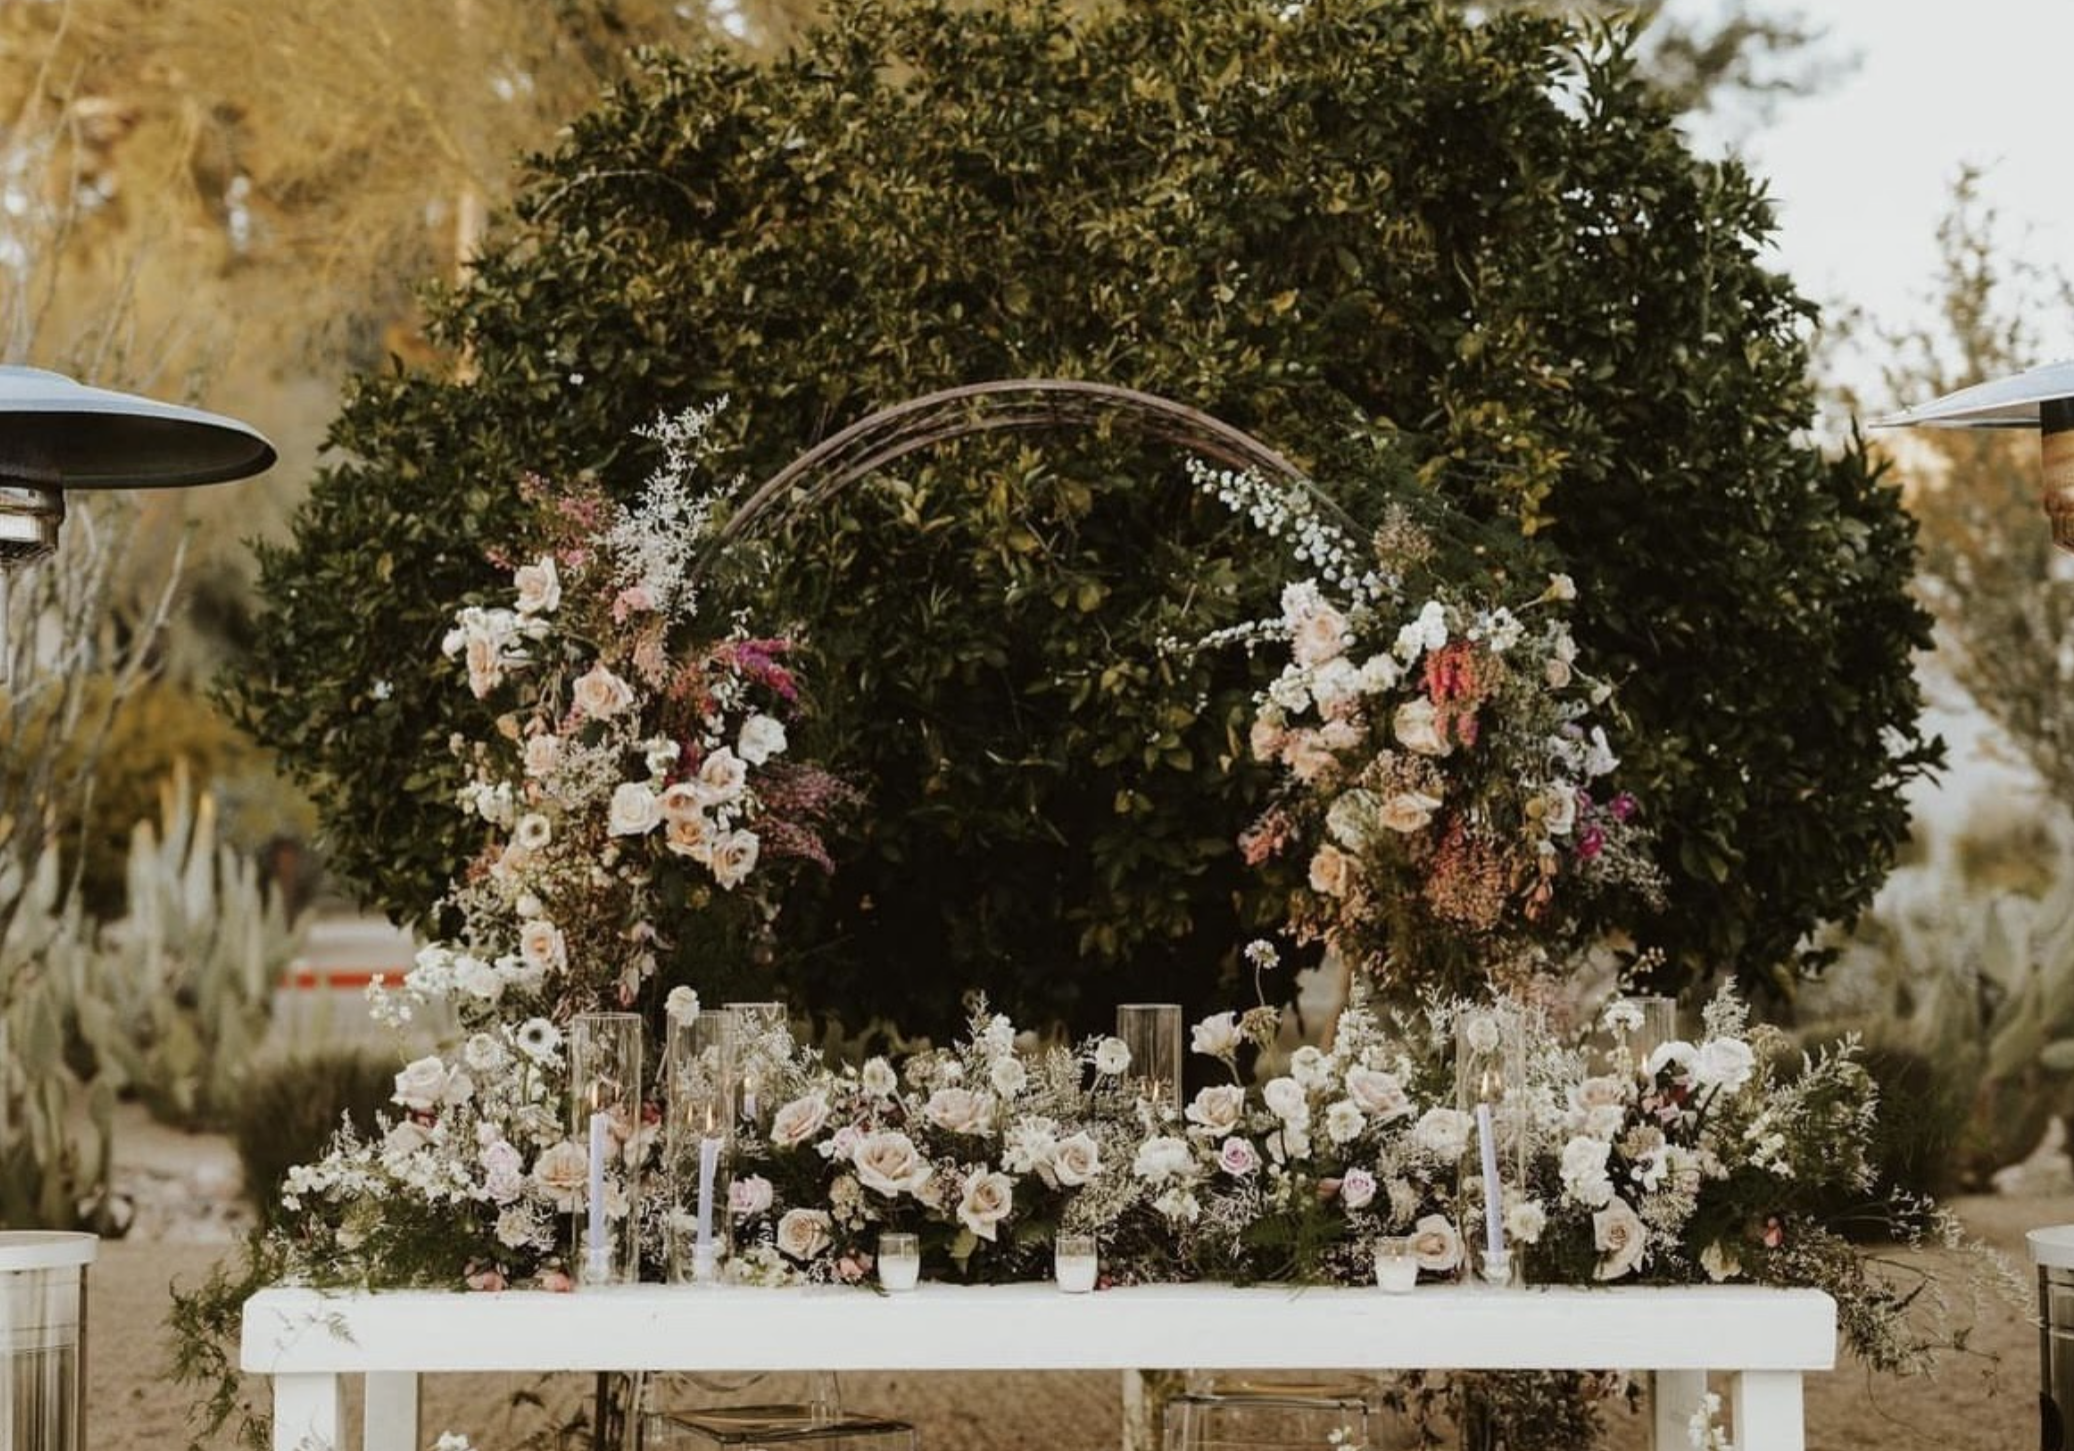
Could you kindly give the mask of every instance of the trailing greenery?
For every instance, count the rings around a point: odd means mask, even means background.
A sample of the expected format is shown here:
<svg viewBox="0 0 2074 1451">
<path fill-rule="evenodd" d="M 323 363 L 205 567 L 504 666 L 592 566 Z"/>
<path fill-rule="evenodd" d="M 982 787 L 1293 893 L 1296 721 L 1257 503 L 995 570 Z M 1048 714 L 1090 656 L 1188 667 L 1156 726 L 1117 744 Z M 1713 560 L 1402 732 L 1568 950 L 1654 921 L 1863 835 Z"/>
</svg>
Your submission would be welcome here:
<svg viewBox="0 0 2074 1451">
<path fill-rule="evenodd" d="M 1669 903 L 1634 926 L 1667 953 L 1666 980 L 1726 968 L 1776 985 L 1811 925 L 1863 906 L 1905 832 L 1901 785 L 1931 762 L 1909 664 L 1926 622 L 1908 596 L 1912 526 L 1863 454 L 1811 448 L 1804 299 L 1756 259 L 1772 221 L 1760 187 L 1737 166 L 1695 160 L 1619 38 L 1517 11 L 1486 18 L 1403 0 L 1151 0 L 1077 16 L 1056 5 L 862 0 L 762 68 L 721 52 L 652 56 L 543 158 L 465 289 L 433 303 L 435 331 L 468 371 L 363 378 L 331 435 L 346 458 L 322 475 L 287 544 L 264 551 L 257 669 L 226 684 L 239 715 L 308 781 L 327 811 L 334 861 L 392 913 L 421 915 L 474 846 L 452 805 L 451 733 L 484 729 L 437 650 L 455 604 L 498 583 L 481 542 L 514 536 L 520 474 L 595 475 L 624 496 L 653 462 L 634 425 L 730 393 L 734 464 L 759 479 L 872 408 L 970 380 L 1054 374 L 1132 385 L 1203 408 L 1284 450 L 1369 524 L 1383 495 L 1411 488 L 1469 531 L 1500 529 L 1537 569 L 1565 569 L 1581 587 L 1577 629 L 1590 661 L 1621 684 L 1627 773 L 1659 838 Z M 1238 926 L 1273 905 L 1228 847 L 1260 793 L 1233 732 L 1250 673 L 1243 661 L 1179 664 L 1153 647 L 1176 613 L 1209 627 L 1272 598 L 1263 562 L 1186 501 L 1171 459 L 1117 432 L 1037 454 L 991 442 L 914 457 L 776 532 L 755 615 L 804 627 L 827 738 L 808 747 L 868 791 L 870 827 L 817 899 L 792 903 L 783 970 L 813 1003 L 941 1031 L 974 984 L 1015 1013 L 1090 1024 L 1133 991 L 1202 1003 Z"/>
</svg>

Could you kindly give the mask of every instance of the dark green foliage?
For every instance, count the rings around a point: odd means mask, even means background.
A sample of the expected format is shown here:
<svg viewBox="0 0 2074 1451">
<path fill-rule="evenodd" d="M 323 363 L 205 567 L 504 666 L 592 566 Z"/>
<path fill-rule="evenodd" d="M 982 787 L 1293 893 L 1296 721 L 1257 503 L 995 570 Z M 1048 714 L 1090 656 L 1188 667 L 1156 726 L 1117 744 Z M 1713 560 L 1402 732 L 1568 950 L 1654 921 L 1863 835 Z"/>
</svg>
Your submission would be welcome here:
<svg viewBox="0 0 2074 1451">
<path fill-rule="evenodd" d="M 332 436 L 349 457 L 322 477 L 289 545 L 265 552 L 258 670 L 228 687 L 246 719 L 325 799 L 335 861 L 392 912 L 421 914 L 476 843 L 450 803 L 449 733 L 486 730 L 437 648 L 453 606 L 498 584 L 481 547 L 513 533 L 518 473 L 595 471 L 625 493 L 647 472 L 635 423 L 729 392 L 735 463 L 758 479 L 870 409 L 961 381 L 1053 374 L 1128 384 L 1206 409 L 1296 457 L 1361 517 L 1406 480 L 1475 528 L 1526 538 L 1533 567 L 1576 575 L 1583 644 L 1624 689 L 1629 784 L 1662 838 L 1671 905 L 1636 936 L 1669 952 L 1671 978 L 1720 969 L 1772 975 L 1815 921 L 1862 906 L 1905 830 L 1899 786 L 1928 761 L 1908 659 L 1926 629 L 1903 589 L 1914 553 L 1908 520 L 1856 450 L 1829 462 L 1807 445 L 1806 303 L 1754 259 L 1770 218 L 1745 174 L 1696 162 L 1622 51 L 1530 13 L 1473 23 L 1451 7 L 1359 0 L 1287 8 L 1270 0 L 1149 0 L 1084 18 L 1021 2 L 983 11 L 906 2 L 847 5 L 794 55 L 758 70 L 720 54 L 652 58 L 544 159 L 467 291 L 436 308 L 446 341 L 472 348 L 476 377 L 365 379 Z M 793 525 L 760 596 L 759 623 L 808 629 L 825 735 L 808 743 L 872 794 L 868 831 L 824 893 L 789 908 L 786 970 L 820 1004 L 946 1027 L 960 988 L 983 984 L 1009 1012 L 1090 1023 L 1134 990 L 1201 1003 L 1244 921 L 1276 913 L 1272 890 L 1244 882 L 1227 848 L 1261 789 L 1234 758 L 1243 661 L 1171 662 L 1151 648 L 1182 598 L 1203 627 L 1269 603 L 1286 564 L 1183 497 L 1172 460 L 1118 436 L 1043 454 L 967 444 L 913 459 Z"/>
<path fill-rule="evenodd" d="M 395 1067 L 356 1049 L 330 1049 L 254 1069 L 240 1098 L 232 1130 L 243 1171 L 245 1193 L 264 1222 L 282 1213 L 280 1189 L 291 1167 L 319 1161 L 346 1119 L 364 1136 L 376 1132 L 376 1113 L 391 1107 Z"/>
</svg>

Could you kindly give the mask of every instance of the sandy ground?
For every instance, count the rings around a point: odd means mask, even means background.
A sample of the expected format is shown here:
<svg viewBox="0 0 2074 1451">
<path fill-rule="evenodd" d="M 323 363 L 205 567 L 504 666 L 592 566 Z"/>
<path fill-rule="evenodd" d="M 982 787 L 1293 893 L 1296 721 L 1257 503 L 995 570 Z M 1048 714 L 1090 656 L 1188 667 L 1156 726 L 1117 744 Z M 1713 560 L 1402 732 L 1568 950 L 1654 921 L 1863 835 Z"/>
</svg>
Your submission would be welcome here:
<svg viewBox="0 0 2074 1451">
<path fill-rule="evenodd" d="M 194 1283 L 231 1250 L 237 1222 L 219 1208 L 237 1172 L 227 1145 L 219 1139 L 168 1134 L 125 1119 L 121 1179 L 141 1191 L 137 1227 L 127 1239 L 105 1243 L 91 1282 L 88 1445 L 96 1451 L 157 1451 L 186 1444 L 190 1394 L 164 1377 L 168 1349 L 163 1321 L 171 1283 Z M 1808 1443 L 1818 1451 L 1920 1447 L 1951 1451 L 1999 1451 L 2037 1444 L 2037 1333 L 2026 1310 L 1993 1302 L 1975 1329 L 1966 1354 L 1952 1358 L 1935 1377 L 1903 1381 L 1872 1377 L 1848 1359 L 1834 1373 L 1810 1378 L 1807 1397 Z M 1089 1451 L 1118 1443 L 1117 1377 L 1103 1374 L 1037 1376 L 941 1375 L 844 1376 L 841 1387 L 845 1404 L 916 1422 L 924 1451 Z M 470 1433 L 479 1451 L 501 1451 L 550 1424 L 534 1397 L 560 1409 L 578 1404 L 589 1388 L 588 1377 L 429 1377 L 424 1394 L 425 1445 L 446 1429 Z M 2074 1221 L 2074 1197 L 1972 1198 L 1956 1205 L 1975 1234 L 2004 1251 L 2028 1275 L 2022 1235 L 2035 1226 Z M 1647 1444 L 1640 1420 L 1616 1412 L 1616 1451 Z M 786 1383 L 765 1383 L 753 1397 L 781 1399 L 798 1392 Z M 686 1387 L 693 1400 L 712 1398 Z"/>
</svg>

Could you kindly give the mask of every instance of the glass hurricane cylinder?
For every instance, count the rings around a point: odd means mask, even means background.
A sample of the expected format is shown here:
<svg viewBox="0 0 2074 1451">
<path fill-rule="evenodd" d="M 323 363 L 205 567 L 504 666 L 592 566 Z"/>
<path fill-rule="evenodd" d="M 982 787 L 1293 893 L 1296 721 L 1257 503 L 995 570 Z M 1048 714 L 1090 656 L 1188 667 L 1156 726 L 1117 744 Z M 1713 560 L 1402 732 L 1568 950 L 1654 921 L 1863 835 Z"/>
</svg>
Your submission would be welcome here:
<svg viewBox="0 0 2074 1451">
<path fill-rule="evenodd" d="M 1525 1185 L 1533 1122 L 1527 1079 L 1526 1044 L 1529 1008 L 1504 999 L 1463 1010 L 1455 1020 L 1457 1108 L 1471 1119 L 1461 1178 L 1473 1178 L 1482 1186 L 1477 1196 L 1459 1195 L 1459 1230 L 1465 1243 L 1465 1262 L 1475 1265 L 1480 1278 L 1502 1284 L 1512 1280 L 1519 1262 L 1503 1226 L 1507 1185 L 1516 1199 Z"/>
<path fill-rule="evenodd" d="M 629 1162 L 629 1148 L 637 1143 L 640 1126 L 643 1047 L 642 1019 L 631 1013 L 576 1014 L 570 1025 L 571 1125 L 575 1143 L 584 1150 L 587 1173 L 582 1212 L 577 1215 L 574 1252 L 577 1280 L 584 1284 L 630 1283 L 638 1279 L 638 1166 Z"/>
<path fill-rule="evenodd" d="M 1172 1115 L 1181 1112 L 1182 1014 L 1179 1003 L 1137 1003 L 1118 1005 L 1116 1034 L 1128 1051 L 1129 1063 L 1125 1071 L 1125 1084 L 1140 1097 L 1157 1104 Z"/>
<path fill-rule="evenodd" d="M 738 1074 L 737 1056 L 740 1021 L 734 1010 L 706 1010 L 668 1024 L 665 1154 L 672 1201 L 666 1218 L 668 1277 L 675 1283 L 718 1283 L 732 1249 L 730 1198 Z"/>
<path fill-rule="evenodd" d="M 776 1107 L 770 1091 L 776 1059 L 790 1051 L 789 1017 L 786 1005 L 779 1001 L 729 1002 L 725 1010 L 735 1015 L 737 1039 L 735 1058 L 738 1084 L 735 1096 L 736 1111 L 744 1125 L 759 1133 Z"/>
<path fill-rule="evenodd" d="M 1646 1076 L 1648 1060 L 1659 1046 L 1678 1039 L 1677 1002 L 1674 997 L 1649 995 L 1628 998 L 1624 1001 L 1640 1015 L 1640 1025 L 1627 1030 L 1616 1049 L 1620 1060 L 1616 1065 L 1617 1070 Z"/>
</svg>

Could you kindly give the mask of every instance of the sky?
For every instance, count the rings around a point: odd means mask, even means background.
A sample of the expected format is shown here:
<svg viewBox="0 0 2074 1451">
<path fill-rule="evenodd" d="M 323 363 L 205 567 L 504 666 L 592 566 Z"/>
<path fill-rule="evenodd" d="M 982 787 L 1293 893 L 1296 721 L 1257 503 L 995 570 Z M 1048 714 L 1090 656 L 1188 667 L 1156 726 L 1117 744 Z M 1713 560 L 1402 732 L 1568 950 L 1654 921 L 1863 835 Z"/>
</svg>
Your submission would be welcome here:
<svg viewBox="0 0 2074 1451">
<path fill-rule="evenodd" d="M 1702 124 L 1695 143 L 1710 150 L 1732 141 L 1759 177 L 1767 178 L 1780 215 L 1776 260 L 1816 302 L 1855 304 L 1878 326 L 1902 327 L 1926 317 L 1936 272 L 1936 228 L 1948 209 L 1953 181 L 1968 163 L 1986 170 L 1982 195 L 2000 213 L 2000 234 L 2012 253 L 2074 273 L 2074 149 L 2067 97 L 2074 86 L 2074 0 L 1758 0 L 1757 9 L 1774 14 L 1798 13 L 1828 32 L 1820 53 L 1840 70 L 1812 97 L 1782 101 L 1769 122 L 1738 118 Z M 1876 343 L 1843 353 L 1835 366 L 1876 404 L 1887 401 L 1879 385 Z M 2040 316 L 2041 362 L 2074 354 L 2074 318 Z M 1700 18 L 1712 12 L 1713 0 L 1669 0 L 1671 14 Z"/>
</svg>

